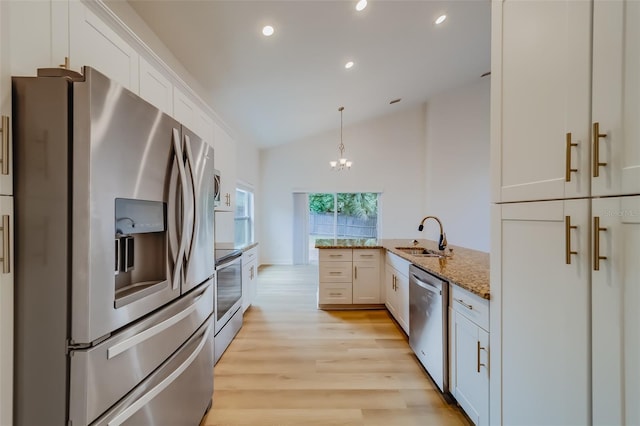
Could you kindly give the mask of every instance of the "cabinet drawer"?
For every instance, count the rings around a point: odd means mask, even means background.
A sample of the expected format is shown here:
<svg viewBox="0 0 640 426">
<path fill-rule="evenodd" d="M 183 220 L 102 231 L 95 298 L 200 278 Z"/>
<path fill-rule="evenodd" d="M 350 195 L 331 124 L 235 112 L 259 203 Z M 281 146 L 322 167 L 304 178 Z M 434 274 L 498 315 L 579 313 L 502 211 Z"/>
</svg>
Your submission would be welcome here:
<svg viewBox="0 0 640 426">
<path fill-rule="evenodd" d="M 335 283 L 340 282 L 346 282 L 351 283 L 352 279 L 352 263 L 350 262 L 326 262 L 319 265 L 319 279 L 320 283 L 327 282 Z"/>
<path fill-rule="evenodd" d="M 321 282 L 319 288 L 319 304 L 352 304 L 352 287 L 351 283 L 327 283 Z"/>
<path fill-rule="evenodd" d="M 380 249 L 353 249 L 353 261 L 379 261 L 380 257 Z"/>
<path fill-rule="evenodd" d="M 257 247 L 253 247 L 252 249 L 248 250 L 243 253 L 242 260 L 243 264 L 246 264 L 252 261 L 257 259 Z"/>
<path fill-rule="evenodd" d="M 319 258 L 320 262 L 345 261 L 351 262 L 352 258 L 352 249 L 319 249 Z"/>
<path fill-rule="evenodd" d="M 398 272 L 408 277 L 409 272 L 409 268 L 410 262 L 388 251 L 386 253 L 386 263 L 392 267 Z"/>
<path fill-rule="evenodd" d="M 486 331 L 489 331 L 489 301 L 478 296 L 456 285 L 451 284 L 451 304 L 454 310 L 468 318 Z"/>
</svg>

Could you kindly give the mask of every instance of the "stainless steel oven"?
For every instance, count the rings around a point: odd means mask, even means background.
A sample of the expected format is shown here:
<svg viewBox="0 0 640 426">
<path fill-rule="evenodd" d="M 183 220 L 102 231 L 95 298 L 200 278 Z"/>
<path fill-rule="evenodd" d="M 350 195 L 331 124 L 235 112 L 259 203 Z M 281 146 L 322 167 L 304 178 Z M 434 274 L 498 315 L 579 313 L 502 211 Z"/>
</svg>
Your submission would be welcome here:
<svg viewBox="0 0 640 426">
<path fill-rule="evenodd" d="M 216 267 L 215 308 L 215 330 L 214 344 L 215 362 L 217 362 L 242 326 L 242 313 L 241 309 L 242 301 L 242 251 L 231 249 L 215 249 Z"/>
</svg>

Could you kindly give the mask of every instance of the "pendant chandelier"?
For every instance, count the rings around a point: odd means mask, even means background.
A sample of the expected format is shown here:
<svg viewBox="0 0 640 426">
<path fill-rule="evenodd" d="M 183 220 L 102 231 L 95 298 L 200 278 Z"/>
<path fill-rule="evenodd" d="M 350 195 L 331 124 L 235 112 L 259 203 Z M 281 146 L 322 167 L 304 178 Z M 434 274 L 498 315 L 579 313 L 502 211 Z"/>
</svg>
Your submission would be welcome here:
<svg viewBox="0 0 640 426">
<path fill-rule="evenodd" d="M 344 107 L 340 106 L 338 109 L 340 113 L 341 118 L 340 137 L 340 143 L 338 147 L 340 153 L 338 161 L 330 161 L 330 165 L 332 170 L 342 171 L 343 170 L 349 170 L 352 165 L 352 161 L 345 159 L 344 152 L 345 148 L 343 142 L 343 113 Z"/>
</svg>

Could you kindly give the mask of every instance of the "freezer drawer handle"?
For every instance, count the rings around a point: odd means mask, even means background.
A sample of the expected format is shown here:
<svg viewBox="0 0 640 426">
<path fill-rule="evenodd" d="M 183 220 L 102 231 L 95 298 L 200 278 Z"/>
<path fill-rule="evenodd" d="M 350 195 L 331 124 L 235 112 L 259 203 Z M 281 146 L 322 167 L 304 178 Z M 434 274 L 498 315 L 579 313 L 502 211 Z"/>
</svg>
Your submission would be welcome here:
<svg viewBox="0 0 640 426">
<path fill-rule="evenodd" d="M 174 371 L 158 384 L 115 417 L 108 423 L 108 426 L 118 426 L 122 424 L 135 414 L 140 409 L 148 403 L 176 380 L 192 363 L 200 353 L 202 349 L 208 341 L 208 336 L 211 329 L 211 322 L 204 332 L 200 342 L 191 355 Z"/>
<path fill-rule="evenodd" d="M 163 321 L 158 324 L 143 331 L 109 348 L 107 354 L 107 359 L 111 359 L 118 355 L 139 344 L 158 334 L 187 317 L 197 309 L 198 303 L 205 293 L 207 289 L 203 289 L 201 293 L 196 298 L 191 305 L 175 315 Z"/>
</svg>

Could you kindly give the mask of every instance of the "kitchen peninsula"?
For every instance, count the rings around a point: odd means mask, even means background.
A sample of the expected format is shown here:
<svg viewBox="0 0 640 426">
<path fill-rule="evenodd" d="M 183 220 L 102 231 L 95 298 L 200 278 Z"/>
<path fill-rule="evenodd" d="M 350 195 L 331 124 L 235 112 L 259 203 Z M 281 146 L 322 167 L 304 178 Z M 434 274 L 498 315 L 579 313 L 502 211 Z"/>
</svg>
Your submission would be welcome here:
<svg viewBox="0 0 640 426">
<path fill-rule="evenodd" d="M 416 249 L 423 248 L 434 252 L 438 252 L 438 244 L 434 241 L 423 239 L 418 240 L 398 239 L 373 239 L 317 239 L 315 245 L 322 252 L 329 249 L 343 250 L 360 249 L 373 250 L 386 250 L 414 264 L 448 282 L 458 286 L 485 299 L 490 299 L 489 269 L 489 254 L 484 252 L 456 246 L 448 246 L 445 257 L 429 257 L 413 255 L 402 249 Z M 412 241 L 418 241 L 415 245 Z"/>
<path fill-rule="evenodd" d="M 438 243 L 429 240 L 383 239 L 317 239 L 315 246 L 320 249 L 318 303 L 319 309 L 349 309 L 386 308 L 407 336 L 412 350 L 443 393 L 452 395 L 475 425 L 488 423 L 489 403 L 489 301 L 490 297 L 489 274 L 489 253 L 449 245 L 444 251 L 438 250 Z M 420 276 L 412 264 L 445 282 L 442 287 L 428 289 L 433 280 Z"/>
</svg>

